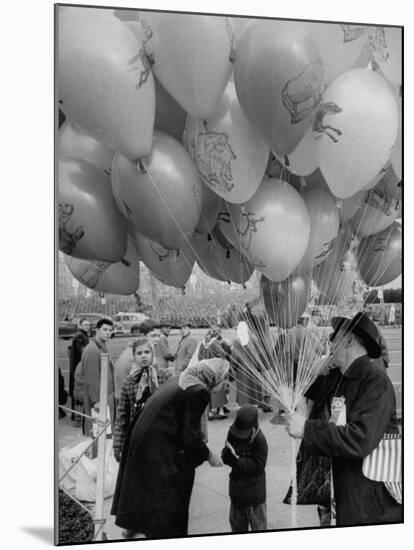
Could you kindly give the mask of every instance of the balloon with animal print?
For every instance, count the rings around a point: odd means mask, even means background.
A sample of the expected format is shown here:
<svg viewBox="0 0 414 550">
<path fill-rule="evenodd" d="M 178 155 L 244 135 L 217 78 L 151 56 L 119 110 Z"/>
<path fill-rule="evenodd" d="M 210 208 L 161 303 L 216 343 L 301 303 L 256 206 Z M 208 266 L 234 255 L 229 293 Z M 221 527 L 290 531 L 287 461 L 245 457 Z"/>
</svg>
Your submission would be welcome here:
<svg viewBox="0 0 414 550">
<path fill-rule="evenodd" d="M 152 72 L 143 48 L 127 25 L 106 10 L 74 8 L 65 10 L 59 16 L 58 50 L 59 60 L 57 67 L 59 106 L 68 118 L 78 124 L 90 135 L 110 149 L 118 152 L 133 161 L 149 154 L 152 146 L 155 106 L 155 93 Z"/>
<path fill-rule="evenodd" d="M 388 160 L 397 136 L 398 122 L 398 113 L 396 101 L 392 91 L 385 79 L 369 69 L 356 69 L 340 75 L 324 93 L 314 119 L 312 128 L 316 146 L 316 151 L 319 167 L 332 193 L 338 198 L 347 199 L 365 187 L 379 172 Z"/>
<path fill-rule="evenodd" d="M 241 203 L 250 199 L 258 188 L 264 176 L 269 156 L 269 147 L 246 118 L 239 104 L 233 82 L 229 82 L 215 114 L 211 118 L 201 119 L 189 116 L 187 127 L 187 147 L 198 168 L 202 180 L 207 185 L 219 196 L 232 203 Z"/>
<path fill-rule="evenodd" d="M 245 28 L 240 39 L 234 71 L 234 79 L 239 102 L 248 120 L 259 131 L 274 153 L 282 157 L 293 152 L 312 123 L 314 111 L 321 99 L 324 88 L 324 69 L 319 50 L 309 32 L 301 22 L 270 20 L 256 20 Z"/>
</svg>

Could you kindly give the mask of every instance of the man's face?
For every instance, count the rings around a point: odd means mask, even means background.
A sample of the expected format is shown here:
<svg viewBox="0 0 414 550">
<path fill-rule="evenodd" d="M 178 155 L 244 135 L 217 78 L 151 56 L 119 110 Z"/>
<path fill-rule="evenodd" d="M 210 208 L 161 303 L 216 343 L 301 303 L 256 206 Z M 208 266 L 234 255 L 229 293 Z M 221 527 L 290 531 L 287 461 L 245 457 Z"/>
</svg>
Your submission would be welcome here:
<svg viewBox="0 0 414 550">
<path fill-rule="evenodd" d="M 350 334 L 345 334 L 343 330 L 340 328 L 335 337 L 331 343 L 331 362 L 333 366 L 342 369 L 348 367 L 347 360 L 347 352 L 350 338 L 352 338 Z"/>
<path fill-rule="evenodd" d="M 159 330 L 158 329 L 154 329 L 150 331 L 147 336 L 153 343 L 153 344 L 157 344 L 159 342 L 160 336 L 161 335 Z"/>
<path fill-rule="evenodd" d="M 80 329 L 88 333 L 90 328 L 90 322 L 86 320 L 83 320 L 80 324 Z"/>
<path fill-rule="evenodd" d="M 180 327 L 180 331 L 182 336 L 184 336 L 188 334 L 189 333 L 189 329 L 187 325 L 184 325 Z"/>
<path fill-rule="evenodd" d="M 96 335 L 101 342 L 106 342 L 111 338 L 112 332 L 112 326 L 108 324 L 104 324 L 96 331 Z"/>
<path fill-rule="evenodd" d="M 166 336 L 168 336 L 170 332 L 170 330 L 171 330 L 169 326 L 165 326 L 161 327 L 161 333 L 165 335 Z"/>
</svg>

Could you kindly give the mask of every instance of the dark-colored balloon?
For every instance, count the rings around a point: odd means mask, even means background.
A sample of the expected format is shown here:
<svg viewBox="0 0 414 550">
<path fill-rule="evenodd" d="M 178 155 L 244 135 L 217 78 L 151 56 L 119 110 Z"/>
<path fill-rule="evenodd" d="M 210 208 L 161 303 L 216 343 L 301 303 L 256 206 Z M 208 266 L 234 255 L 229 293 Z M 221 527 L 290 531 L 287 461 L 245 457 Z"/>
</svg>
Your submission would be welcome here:
<svg viewBox="0 0 414 550">
<path fill-rule="evenodd" d="M 269 319 L 274 322 L 280 328 L 289 328 L 295 326 L 307 306 L 310 296 L 310 279 L 306 276 L 289 277 L 283 281 L 278 283 L 274 283 L 262 275 L 260 282 L 260 290 Z"/>
<path fill-rule="evenodd" d="M 394 222 L 392 225 L 383 231 L 374 235 L 361 239 L 358 250 L 357 257 L 359 271 L 364 282 L 370 286 L 381 286 L 391 282 L 397 278 L 401 273 L 402 269 L 402 227 L 398 222 Z"/>
</svg>

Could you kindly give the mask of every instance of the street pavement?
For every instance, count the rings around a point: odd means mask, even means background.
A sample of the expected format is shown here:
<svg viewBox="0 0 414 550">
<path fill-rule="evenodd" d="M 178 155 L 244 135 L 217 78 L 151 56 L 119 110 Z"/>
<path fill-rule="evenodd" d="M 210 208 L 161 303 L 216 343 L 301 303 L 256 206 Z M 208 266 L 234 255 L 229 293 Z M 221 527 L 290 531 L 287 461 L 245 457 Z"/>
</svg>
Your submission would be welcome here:
<svg viewBox="0 0 414 550">
<path fill-rule="evenodd" d="M 291 507 L 282 503 L 290 483 L 292 462 L 292 442 L 283 425 L 271 423 L 274 413 L 264 413 L 260 409 L 259 416 L 260 426 L 267 440 L 269 447 L 269 453 L 266 470 L 267 482 L 267 512 L 269 529 L 288 529 L 292 527 L 291 518 Z M 228 493 L 228 484 L 229 468 L 225 466 L 221 468 L 212 468 L 206 462 L 197 469 L 190 507 L 189 522 L 189 535 L 224 533 L 230 532 L 228 517 L 230 504 Z M 389 375 L 394 384 L 397 396 L 397 407 L 401 407 L 402 354 L 400 329 L 382 328 L 390 352 L 390 362 Z M 227 431 L 235 416 L 237 405 L 234 400 L 234 388 L 231 389 L 229 405 L 230 413 L 227 419 L 209 421 L 209 447 L 215 452 L 220 453 L 226 438 Z M 80 428 L 74 428 L 68 416 L 60 421 L 57 437 L 58 448 L 71 447 L 83 439 Z M 297 527 L 315 527 L 319 525 L 316 506 L 297 506 Z M 108 540 L 121 540 L 121 530 L 114 523 L 114 518 L 110 514 L 111 498 L 105 500 L 104 512 L 107 519 L 105 529 Z M 58 341 L 58 361 L 67 382 L 68 376 L 67 341 Z M 114 361 L 128 343 L 128 338 L 113 338 L 108 346 Z M 170 336 L 171 348 L 174 350 L 179 338 L 179 333 L 174 331 Z M 200 340 L 205 331 L 196 331 L 192 333 Z M 277 402 L 273 401 L 272 405 L 277 412 Z M 229 334 L 224 334 L 225 338 L 231 335 L 229 330 Z"/>
</svg>

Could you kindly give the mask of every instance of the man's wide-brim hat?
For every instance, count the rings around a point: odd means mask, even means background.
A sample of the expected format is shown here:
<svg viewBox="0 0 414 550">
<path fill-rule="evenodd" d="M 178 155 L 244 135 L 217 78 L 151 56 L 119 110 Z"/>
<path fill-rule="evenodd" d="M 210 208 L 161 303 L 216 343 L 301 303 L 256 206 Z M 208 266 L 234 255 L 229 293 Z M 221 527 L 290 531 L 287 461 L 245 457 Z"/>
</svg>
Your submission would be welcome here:
<svg viewBox="0 0 414 550">
<path fill-rule="evenodd" d="M 379 332 L 377 326 L 365 313 L 358 313 L 351 319 L 344 317 L 333 317 L 331 322 L 334 330 L 330 335 L 330 342 L 334 339 L 341 328 L 346 334 L 351 332 L 360 338 L 366 349 L 370 358 L 379 358 L 381 354 L 381 348 L 379 344 Z"/>
</svg>

